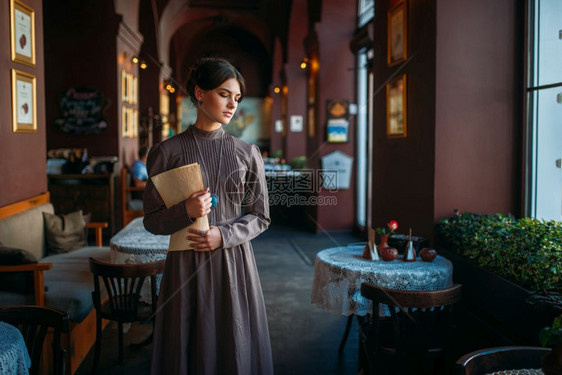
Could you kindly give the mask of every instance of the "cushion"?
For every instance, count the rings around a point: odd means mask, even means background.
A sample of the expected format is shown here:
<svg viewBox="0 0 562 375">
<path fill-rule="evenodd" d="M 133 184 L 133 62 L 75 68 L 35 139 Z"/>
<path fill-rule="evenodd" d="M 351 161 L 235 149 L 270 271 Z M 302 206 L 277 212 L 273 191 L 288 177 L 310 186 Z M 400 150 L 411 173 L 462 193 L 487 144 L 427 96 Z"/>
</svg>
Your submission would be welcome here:
<svg viewBox="0 0 562 375">
<path fill-rule="evenodd" d="M 85 222 L 81 210 L 64 215 L 57 215 L 44 212 L 43 215 L 45 225 L 47 248 L 47 254 L 55 254 L 69 252 L 85 246 L 84 232 Z"/>
<path fill-rule="evenodd" d="M 7 272 L 5 273 L 0 273 L 0 290 L 9 292 L 25 294 L 33 294 L 33 272 Z M 34 263 L 38 262 L 35 256 L 27 250 L 15 248 L 7 247 L 0 244 L 0 265 L 21 265 Z"/>
<path fill-rule="evenodd" d="M 18 265 L 29 264 L 38 262 L 37 258 L 31 253 L 27 250 L 9 247 L 3 246 L 0 242 L 0 265 Z"/>
<path fill-rule="evenodd" d="M 78 250 L 66 253 L 44 257 L 43 262 L 52 262 L 53 268 L 45 273 L 45 285 L 47 289 L 45 293 L 47 306 L 63 310 L 69 314 L 70 319 L 76 322 L 82 321 L 93 309 L 92 293 L 94 289 L 93 278 L 89 268 L 89 258 L 92 257 L 105 261 L 110 261 L 111 253 L 109 247 L 85 247 Z"/>
</svg>

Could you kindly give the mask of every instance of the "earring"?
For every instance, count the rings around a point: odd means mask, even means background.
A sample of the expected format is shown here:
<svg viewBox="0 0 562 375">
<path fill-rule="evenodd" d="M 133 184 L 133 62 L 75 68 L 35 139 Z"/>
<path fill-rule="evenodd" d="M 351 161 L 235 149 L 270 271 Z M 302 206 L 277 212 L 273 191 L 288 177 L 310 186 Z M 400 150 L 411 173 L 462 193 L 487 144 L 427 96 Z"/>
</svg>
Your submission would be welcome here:
<svg viewBox="0 0 562 375">
<path fill-rule="evenodd" d="M 203 103 L 203 101 L 202 100 L 198 100 L 198 104 L 200 107 Z"/>
</svg>

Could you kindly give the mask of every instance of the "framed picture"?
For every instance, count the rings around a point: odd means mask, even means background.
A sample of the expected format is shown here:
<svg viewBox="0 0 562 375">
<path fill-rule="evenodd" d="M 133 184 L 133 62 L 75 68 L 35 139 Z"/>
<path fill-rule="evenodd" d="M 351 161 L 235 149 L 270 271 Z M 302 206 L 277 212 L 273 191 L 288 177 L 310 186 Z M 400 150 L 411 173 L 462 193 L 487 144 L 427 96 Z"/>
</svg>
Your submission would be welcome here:
<svg viewBox="0 0 562 375">
<path fill-rule="evenodd" d="M 35 49 L 35 17 L 34 10 L 18 0 L 10 0 L 11 16 L 11 59 L 16 62 L 28 65 L 34 67 L 36 62 Z"/>
<path fill-rule="evenodd" d="M 327 142 L 332 143 L 344 143 L 349 141 L 349 101 L 345 100 L 326 100 L 327 116 Z"/>
<path fill-rule="evenodd" d="M 388 28 L 387 32 L 388 38 L 387 49 L 388 47 L 388 65 L 392 66 L 404 61 L 407 59 L 407 41 L 408 37 L 407 28 L 407 20 L 406 3 L 402 2 L 388 12 L 387 22 Z"/>
<path fill-rule="evenodd" d="M 387 125 L 387 130 L 386 132 L 388 137 L 407 137 L 407 78 L 406 73 L 391 80 L 386 86 Z"/>
<path fill-rule="evenodd" d="M 36 77 L 28 73 L 13 69 L 12 70 L 12 106 L 13 132 L 36 132 L 37 128 L 36 99 Z"/>
</svg>

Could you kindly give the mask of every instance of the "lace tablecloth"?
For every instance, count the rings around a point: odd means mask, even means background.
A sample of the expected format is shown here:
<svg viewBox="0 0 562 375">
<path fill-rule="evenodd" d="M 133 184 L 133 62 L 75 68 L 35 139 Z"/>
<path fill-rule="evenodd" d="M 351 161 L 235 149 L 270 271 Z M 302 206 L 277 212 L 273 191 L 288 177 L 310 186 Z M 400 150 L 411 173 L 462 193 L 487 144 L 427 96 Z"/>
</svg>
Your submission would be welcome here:
<svg viewBox="0 0 562 375">
<path fill-rule="evenodd" d="M 438 255 L 433 262 L 424 262 L 419 259 L 414 262 L 407 262 L 397 259 L 390 262 L 365 260 L 362 256 L 364 245 L 360 246 L 336 247 L 320 251 L 316 256 L 311 301 L 324 310 L 333 314 L 348 316 L 352 314 L 364 316 L 371 310 L 371 302 L 361 296 L 360 291 L 362 282 L 368 282 L 385 288 L 403 290 L 415 290 L 419 291 L 443 289 L 453 285 L 452 278 L 453 267 L 451 261 Z"/>
<path fill-rule="evenodd" d="M 499 371 L 487 374 L 488 375 L 544 375 L 544 372 L 540 369 L 517 369 L 513 370 L 509 370 Z"/>
<path fill-rule="evenodd" d="M 143 218 L 140 217 L 133 220 L 113 237 L 110 239 L 110 256 L 113 263 L 131 264 L 148 263 L 160 260 L 166 258 L 169 242 L 170 235 L 155 235 L 147 231 L 144 227 L 143 222 Z M 141 300 L 146 301 L 150 301 L 150 280 L 147 280 L 143 286 L 141 293 Z M 157 275 L 157 289 L 160 285 L 161 275 Z"/>
<path fill-rule="evenodd" d="M 18 375 L 29 374 L 28 370 L 32 364 L 21 332 L 15 327 L 9 324 L 0 321 L 0 374 L 7 375 Z"/>
</svg>

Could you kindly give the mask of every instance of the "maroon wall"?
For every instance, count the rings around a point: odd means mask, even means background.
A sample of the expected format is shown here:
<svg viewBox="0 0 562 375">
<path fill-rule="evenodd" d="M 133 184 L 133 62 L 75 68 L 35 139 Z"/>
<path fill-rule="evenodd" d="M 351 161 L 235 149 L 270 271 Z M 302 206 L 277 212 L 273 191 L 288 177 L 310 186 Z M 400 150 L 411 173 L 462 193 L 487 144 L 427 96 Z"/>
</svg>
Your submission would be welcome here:
<svg viewBox="0 0 562 375">
<path fill-rule="evenodd" d="M 43 12 L 41 0 L 28 0 L 24 2 L 35 11 L 35 42 L 36 66 L 32 67 L 11 61 L 10 50 L 10 1 L 4 1 L 0 2 L 0 15 L 5 22 L 0 23 L 0 80 L 0 105 L 3 109 L 0 113 L 0 174 L 2 178 L 2 183 L 0 189 L 0 207 L 21 200 L 37 195 L 47 190 L 46 163 L 46 152 L 45 141 L 46 137 L 45 110 L 44 102 L 45 96 L 45 91 L 43 28 Z M 36 79 L 37 121 L 37 131 L 33 133 L 12 133 L 12 116 L 11 69 L 17 69 L 35 75 Z"/>
<path fill-rule="evenodd" d="M 376 227 L 382 226 L 392 218 L 399 222 L 401 233 L 407 233 L 411 227 L 414 234 L 427 236 L 432 233 L 433 217 L 434 132 L 435 80 L 435 0 L 408 1 L 408 62 L 390 67 L 387 63 L 387 13 L 389 9 L 389 1 L 375 1 L 375 29 L 374 68 L 373 179 L 372 224 Z M 386 82 L 396 74 L 407 73 L 407 138 L 388 138 L 386 134 Z"/>
<path fill-rule="evenodd" d="M 272 99 L 270 135 L 270 152 L 274 152 L 282 149 L 282 132 L 276 132 L 275 127 L 275 122 L 278 120 L 282 120 L 281 97 L 281 93 L 276 93 L 273 91 L 275 87 L 282 88 L 281 73 L 283 62 L 283 52 L 280 40 L 276 37 L 272 61 L 272 83 L 270 87 L 270 96 Z"/>
<path fill-rule="evenodd" d="M 467 211 L 493 213 L 519 213 L 518 169 L 520 156 L 517 150 L 521 117 L 521 54 L 523 46 L 520 30 L 523 24 L 522 2 L 509 0 L 485 1 L 437 0 L 436 101 L 435 219 L 450 215 L 453 209 Z"/>
<path fill-rule="evenodd" d="M 139 10 L 139 31 L 144 37 L 140 55 L 149 66 L 146 70 L 139 69 L 139 116 L 148 118 L 149 108 L 152 108 L 152 114 L 160 114 L 159 94 L 160 64 L 158 57 L 156 35 L 157 26 L 155 26 L 155 21 L 151 2 L 141 0 Z M 156 142 L 160 140 L 160 128 L 153 130 L 153 140 Z"/>
<path fill-rule="evenodd" d="M 116 35 L 121 17 L 115 15 L 113 1 L 107 0 L 101 1 L 91 0 L 76 2 L 55 0 L 46 2 L 44 17 L 45 23 L 44 31 L 45 41 L 45 71 L 49 73 L 45 77 L 45 91 L 47 142 L 47 149 L 60 148 L 87 147 L 90 156 L 118 155 L 119 134 L 118 130 L 117 85 L 118 74 L 117 69 Z M 109 100 L 105 115 L 109 124 L 108 128 L 98 135 L 78 136 L 61 133 L 53 127 L 53 122 L 60 117 L 59 96 L 71 87 L 88 87 L 100 92 Z"/>
<path fill-rule="evenodd" d="M 307 149 L 307 155 L 315 154 L 321 157 L 334 151 L 338 150 L 354 158 L 356 139 L 355 118 L 351 115 L 349 129 L 349 143 L 326 143 L 326 100 L 343 99 L 354 101 L 356 88 L 355 59 L 348 45 L 355 29 L 356 21 L 356 6 L 351 6 L 348 0 L 325 0 L 322 4 L 322 12 L 321 21 L 315 25 L 318 40 L 320 64 L 318 83 L 317 112 L 318 123 L 316 128 L 318 149 Z M 337 200 L 337 205 L 317 205 L 316 210 L 317 230 L 329 230 L 348 229 L 352 228 L 355 221 L 355 201 L 354 197 L 356 173 L 351 174 L 351 188 L 333 193 L 323 189 L 320 196 L 334 196 Z M 356 171 L 356 159 L 353 163 L 353 171 Z M 311 166 L 320 170 L 321 164 Z"/>
<path fill-rule="evenodd" d="M 287 162 L 298 156 L 306 155 L 306 139 L 307 135 L 306 118 L 307 71 L 300 69 L 300 64 L 306 55 L 303 42 L 308 30 L 307 4 L 303 1 L 293 2 L 289 26 L 288 41 L 287 49 L 288 53 L 285 69 L 288 89 L 287 102 L 287 109 L 285 147 L 284 154 Z M 303 120 L 303 128 L 301 132 L 295 132 L 291 131 L 291 116 L 301 116 Z"/>
</svg>

